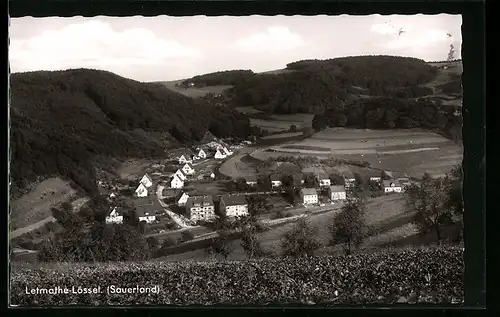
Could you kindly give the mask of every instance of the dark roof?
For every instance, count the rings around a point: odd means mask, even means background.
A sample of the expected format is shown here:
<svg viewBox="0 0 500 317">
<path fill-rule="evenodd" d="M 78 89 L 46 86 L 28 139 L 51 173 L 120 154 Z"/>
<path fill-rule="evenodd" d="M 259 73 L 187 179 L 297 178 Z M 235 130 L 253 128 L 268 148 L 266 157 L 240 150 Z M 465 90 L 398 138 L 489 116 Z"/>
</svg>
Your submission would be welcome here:
<svg viewBox="0 0 500 317">
<path fill-rule="evenodd" d="M 294 181 L 300 181 L 304 179 L 304 175 L 301 173 L 294 173 L 296 174 L 292 174 L 291 176 Z"/>
<path fill-rule="evenodd" d="M 163 209 L 156 199 L 151 198 L 147 197 L 142 197 L 144 198 L 138 198 L 134 200 L 134 202 L 135 212 L 138 217 L 149 216 L 155 215 L 157 210 L 161 210 Z"/>
<path fill-rule="evenodd" d="M 118 214 L 119 215 L 123 215 L 125 214 L 125 210 L 122 208 L 118 207 L 114 208 L 113 207 L 109 209 L 107 216 L 109 216 L 114 209 L 116 209 L 116 211 Z"/>
<path fill-rule="evenodd" d="M 316 176 L 320 179 L 329 179 L 329 176 L 325 173 L 320 173 Z"/>
<path fill-rule="evenodd" d="M 317 195 L 317 192 L 315 188 L 302 188 L 304 189 L 300 189 L 302 190 L 300 191 L 302 195 Z"/>
<path fill-rule="evenodd" d="M 197 196 L 189 197 L 186 203 L 186 205 L 189 209 L 190 208 L 195 205 L 197 205 L 204 206 L 202 205 L 209 206 L 213 206 L 214 204 L 212 196 L 208 195 L 203 195 L 205 196 Z"/>
<path fill-rule="evenodd" d="M 394 184 L 395 187 L 397 187 L 401 186 L 399 182 L 391 180 L 384 180 L 383 182 L 383 186 L 386 187 L 391 187 L 391 184 Z"/>
<path fill-rule="evenodd" d="M 330 188 L 329 188 L 331 192 L 345 192 L 345 186 L 341 185 L 333 185 L 335 186 L 330 186 Z"/>
<path fill-rule="evenodd" d="M 257 177 L 255 175 L 252 175 L 244 177 L 247 182 L 252 181 L 252 182 L 256 182 L 257 181 Z"/>
<path fill-rule="evenodd" d="M 175 200 L 177 201 L 185 194 L 187 194 L 189 198 L 189 194 L 185 192 L 181 191 L 180 191 L 176 197 Z"/>
<path fill-rule="evenodd" d="M 242 205 L 246 205 L 248 204 L 245 196 L 243 195 L 226 195 L 228 194 L 221 196 L 221 202 L 224 201 L 225 206 Z"/>
<path fill-rule="evenodd" d="M 282 175 L 278 174 L 274 174 L 270 175 L 270 180 L 273 181 L 281 181 L 282 177 Z"/>
</svg>

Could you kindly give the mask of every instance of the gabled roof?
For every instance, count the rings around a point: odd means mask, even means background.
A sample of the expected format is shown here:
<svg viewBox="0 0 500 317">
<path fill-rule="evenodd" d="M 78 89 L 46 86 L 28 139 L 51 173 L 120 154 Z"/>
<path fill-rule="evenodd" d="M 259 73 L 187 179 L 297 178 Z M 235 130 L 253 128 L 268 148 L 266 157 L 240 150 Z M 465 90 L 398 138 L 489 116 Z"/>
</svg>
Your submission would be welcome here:
<svg viewBox="0 0 500 317">
<path fill-rule="evenodd" d="M 112 210 L 116 210 L 117 214 L 120 216 L 124 215 L 125 211 L 125 210 L 119 207 L 114 207 L 113 209 L 113 207 L 109 209 L 107 216 L 111 216 L 109 215 L 114 211 Z"/>
<path fill-rule="evenodd" d="M 186 203 L 186 207 L 189 208 L 193 207 L 194 205 L 198 204 L 201 206 L 205 205 L 212 206 L 214 205 L 213 198 L 212 196 L 208 195 L 205 195 L 201 196 L 195 196 L 189 197 Z"/>
<path fill-rule="evenodd" d="M 149 180 L 151 182 L 152 182 L 152 178 L 146 173 L 141 179 L 141 180 L 145 178 Z"/>
<path fill-rule="evenodd" d="M 330 186 L 330 188 L 329 188 L 331 192 L 345 192 L 345 186 L 341 185 L 332 185 L 334 186 Z"/>
<path fill-rule="evenodd" d="M 317 179 L 318 178 L 322 180 L 330 179 L 328 175 L 325 173 L 320 173 L 317 175 Z"/>
<path fill-rule="evenodd" d="M 245 205 L 249 204 L 248 203 L 245 196 L 243 195 L 230 195 L 226 194 L 221 197 L 221 202 L 224 201 L 224 204 L 227 206 Z"/>
<path fill-rule="evenodd" d="M 146 186 L 141 182 L 136 189 L 135 192 L 138 192 L 141 187 L 145 189 L 146 190 L 147 190 Z"/>
<path fill-rule="evenodd" d="M 386 187 L 399 187 L 401 186 L 399 182 L 392 180 L 384 180 L 383 182 L 383 186 Z M 395 186 L 392 186 L 393 185 Z"/>
<path fill-rule="evenodd" d="M 316 189 L 312 188 L 302 188 L 304 189 L 300 189 L 302 190 L 300 191 L 302 195 L 317 195 L 317 193 Z"/>
<path fill-rule="evenodd" d="M 194 169 L 193 165 L 189 163 L 185 163 L 183 167 L 187 165 L 192 169 Z"/>
<path fill-rule="evenodd" d="M 143 198 L 135 199 L 133 203 L 134 203 L 135 211 L 137 217 L 151 216 L 155 215 L 157 210 L 161 210 L 163 209 L 156 199 L 145 197 Z"/>
<path fill-rule="evenodd" d="M 281 181 L 282 177 L 282 175 L 278 174 L 271 174 L 270 176 L 270 180 L 273 181 Z"/>
<path fill-rule="evenodd" d="M 189 198 L 189 194 L 185 192 L 181 191 L 180 191 L 178 195 L 176 196 L 175 200 L 178 201 L 182 196 L 187 195 Z"/>
<path fill-rule="evenodd" d="M 169 182 L 171 182 L 175 179 L 180 180 L 178 181 L 185 182 L 176 175 L 174 175 L 170 180 Z"/>
</svg>

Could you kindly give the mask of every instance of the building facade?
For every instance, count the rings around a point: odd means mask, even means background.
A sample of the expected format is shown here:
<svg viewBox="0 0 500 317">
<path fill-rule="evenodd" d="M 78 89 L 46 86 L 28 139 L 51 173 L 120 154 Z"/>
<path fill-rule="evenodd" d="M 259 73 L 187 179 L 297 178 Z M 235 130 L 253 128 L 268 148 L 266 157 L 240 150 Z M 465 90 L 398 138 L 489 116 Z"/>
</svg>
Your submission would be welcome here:
<svg viewBox="0 0 500 317">
<path fill-rule="evenodd" d="M 318 195 L 316 189 L 312 188 L 303 188 L 302 190 L 301 188 L 300 194 L 303 204 L 317 204 L 318 202 Z"/>
</svg>

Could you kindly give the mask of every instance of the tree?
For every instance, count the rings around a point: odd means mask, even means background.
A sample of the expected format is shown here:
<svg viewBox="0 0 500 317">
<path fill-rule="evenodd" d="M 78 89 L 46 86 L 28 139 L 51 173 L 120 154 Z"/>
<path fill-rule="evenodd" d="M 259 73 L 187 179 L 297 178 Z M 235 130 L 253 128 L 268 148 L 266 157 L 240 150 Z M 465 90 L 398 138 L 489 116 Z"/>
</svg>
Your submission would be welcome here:
<svg viewBox="0 0 500 317">
<path fill-rule="evenodd" d="M 257 185 L 260 190 L 266 191 L 271 190 L 272 186 L 270 179 L 268 175 L 262 175 L 258 177 Z"/>
<path fill-rule="evenodd" d="M 449 200 L 447 196 L 449 192 L 445 178 L 432 179 L 429 174 L 425 174 L 420 184 L 413 184 L 408 187 L 406 191 L 406 207 L 407 211 L 414 214 L 413 222 L 418 226 L 420 232 L 425 233 L 433 230 L 438 241 L 442 239 L 441 231 L 441 227 L 452 222 L 452 210 L 448 204 Z"/>
<path fill-rule="evenodd" d="M 256 234 L 257 233 L 257 229 L 255 225 L 250 224 L 250 225 L 244 227 L 241 237 L 241 245 L 248 257 L 249 258 L 260 257 L 266 254 L 265 253 Z"/>
<path fill-rule="evenodd" d="M 296 132 L 297 130 L 297 126 L 293 124 L 291 126 L 290 124 L 289 132 Z"/>
<path fill-rule="evenodd" d="M 335 173 L 334 173 L 329 176 L 332 185 L 345 185 L 345 180 L 342 176 Z"/>
<path fill-rule="evenodd" d="M 194 235 L 191 231 L 187 230 L 186 230 L 181 232 L 181 241 L 185 242 L 188 241 L 192 240 L 196 237 Z"/>
<path fill-rule="evenodd" d="M 319 183 L 318 180 L 314 174 L 310 173 L 306 174 L 305 173 L 304 184 L 305 186 L 309 188 L 315 188 L 319 187 Z"/>
<path fill-rule="evenodd" d="M 270 211 L 272 207 L 272 205 L 270 204 L 265 196 L 257 195 L 250 195 L 252 196 L 247 196 L 248 208 L 248 209 L 250 216 L 255 218 L 257 215 L 264 214 Z"/>
<path fill-rule="evenodd" d="M 335 216 L 329 229 L 332 237 L 331 244 L 333 245 L 342 244 L 346 255 L 351 254 L 353 247 L 358 248 L 362 243 L 367 233 L 367 226 L 364 218 L 365 208 L 364 201 L 359 199 L 353 198 L 355 199 L 348 199 L 342 208 L 341 212 Z"/>
<path fill-rule="evenodd" d="M 228 230 L 218 230 L 217 232 L 218 236 L 212 239 L 207 250 L 208 253 L 213 256 L 218 256 L 218 255 L 222 256 L 226 261 L 227 258 L 234 250 L 230 235 Z"/>
<path fill-rule="evenodd" d="M 162 242 L 161 247 L 161 249 L 165 249 L 176 245 L 177 243 L 177 241 L 172 237 L 168 237 Z"/>
<path fill-rule="evenodd" d="M 321 245 L 314 236 L 317 234 L 317 228 L 312 226 L 307 222 L 305 218 L 302 218 L 297 221 L 296 225 L 288 232 L 287 231 L 281 241 L 281 248 L 284 256 L 300 257 L 303 256 L 312 256 L 314 253 Z"/>
<path fill-rule="evenodd" d="M 312 127 L 315 131 L 319 131 L 322 130 L 327 127 L 326 122 L 324 115 L 316 114 L 313 118 L 312 123 Z"/>
<path fill-rule="evenodd" d="M 146 240 L 147 243 L 149 247 L 150 253 L 153 254 L 159 250 L 160 244 L 158 240 L 154 237 L 148 237 Z"/>
</svg>

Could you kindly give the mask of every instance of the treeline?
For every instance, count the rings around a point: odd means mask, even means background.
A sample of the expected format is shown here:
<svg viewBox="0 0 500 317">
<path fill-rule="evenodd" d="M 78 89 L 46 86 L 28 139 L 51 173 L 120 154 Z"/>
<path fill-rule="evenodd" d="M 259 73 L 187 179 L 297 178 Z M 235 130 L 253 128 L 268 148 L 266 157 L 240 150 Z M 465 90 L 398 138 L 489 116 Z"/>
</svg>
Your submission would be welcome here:
<svg viewBox="0 0 500 317">
<path fill-rule="evenodd" d="M 381 97 L 383 98 L 358 99 L 347 105 L 328 110 L 324 113 L 315 115 L 313 122 L 313 129 L 320 130 L 326 127 L 350 127 L 376 129 L 399 128 L 418 128 L 437 129 L 453 140 L 461 140 L 462 121 L 462 117 L 454 115 L 455 107 L 442 106 L 435 104 L 429 100 L 423 99 L 416 100 L 395 98 Z"/>
<path fill-rule="evenodd" d="M 250 70 L 231 70 L 227 71 L 223 71 L 200 75 L 194 77 L 183 81 L 179 86 L 184 87 L 188 87 L 191 83 L 198 87 L 210 86 L 227 85 L 233 85 L 237 84 L 243 80 L 255 76 L 254 72 Z"/>
<path fill-rule="evenodd" d="M 218 137 L 247 137 L 251 131 L 248 118 L 234 110 L 223 107 L 215 107 L 202 100 L 195 100 L 173 92 L 158 84 L 146 84 L 124 78 L 109 72 L 83 69 L 65 71 L 19 73 L 11 75 L 11 162 L 12 188 L 14 192 L 35 180 L 36 176 L 59 175 L 69 177 L 91 194 L 97 191 L 92 159 L 96 155 L 120 157 L 161 157 L 165 152 L 165 143 L 175 147 L 180 143 L 189 143 L 200 140 L 208 130 Z"/>
<path fill-rule="evenodd" d="M 358 88 L 364 94 L 370 96 L 382 96 L 404 98 L 414 98 L 432 94 L 432 90 L 428 88 L 416 87 L 434 79 L 438 70 L 422 60 L 411 58 L 384 56 L 360 56 L 323 60 L 308 60 L 287 64 L 287 72 L 276 74 L 259 74 L 255 76 L 250 76 L 234 85 L 228 92 L 232 104 L 236 106 L 252 106 L 259 110 L 271 113 L 322 113 L 327 110 L 339 107 L 349 98 L 354 88 Z"/>
</svg>

